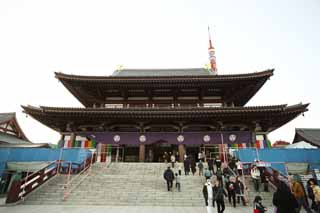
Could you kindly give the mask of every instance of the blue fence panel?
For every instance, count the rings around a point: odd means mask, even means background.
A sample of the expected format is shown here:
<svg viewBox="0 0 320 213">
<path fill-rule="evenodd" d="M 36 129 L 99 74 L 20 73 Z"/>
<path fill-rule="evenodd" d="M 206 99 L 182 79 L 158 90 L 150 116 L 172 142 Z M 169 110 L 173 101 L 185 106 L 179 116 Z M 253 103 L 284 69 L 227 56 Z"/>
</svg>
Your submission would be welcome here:
<svg viewBox="0 0 320 213">
<path fill-rule="evenodd" d="M 242 149 L 235 152 L 236 155 L 241 161 L 246 162 L 253 162 L 255 158 L 256 160 L 259 156 L 259 160 L 270 162 L 302 162 L 315 163 L 320 162 L 320 149 L 281 149 L 277 148 L 271 149 L 273 148 L 269 149 Z M 256 152 L 258 152 L 258 157 L 257 156 Z"/>
<path fill-rule="evenodd" d="M 1 148 L 0 151 L 0 162 L 4 162 L 8 161 L 8 158 L 10 150 L 9 148 Z"/>
<path fill-rule="evenodd" d="M 3 162 L 13 162 L 48 161 L 53 161 L 61 159 L 61 160 L 74 162 L 75 163 L 81 163 L 87 158 L 91 156 L 91 152 L 89 150 L 85 149 L 74 148 L 68 149 L 58 149 L 36 148 L 32 148 L 28 149 L 24 148 L 3 148 L 5 149 L 0 149 L 0 163 Z"/>
</svg>

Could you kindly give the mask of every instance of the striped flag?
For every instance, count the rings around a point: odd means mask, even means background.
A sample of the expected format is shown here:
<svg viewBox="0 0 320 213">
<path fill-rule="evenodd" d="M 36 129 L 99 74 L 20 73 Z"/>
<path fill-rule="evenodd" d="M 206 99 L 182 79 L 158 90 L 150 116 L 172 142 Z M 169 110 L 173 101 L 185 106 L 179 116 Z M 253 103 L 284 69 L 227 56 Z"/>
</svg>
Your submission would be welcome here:
<svg viewBox="0 0 320 213">
<path fill-rule="evenodd" d="M 271 148 L 272 148 L 272 146 L 270 140 L 267 140 L 266 143 L 266 147 Z"/>
<path fill-rule="evenodd" d="M 259 149 L 260 149 L 260 141 L 258 140 L 256 140 L 255 147 Z"/>
</svg>

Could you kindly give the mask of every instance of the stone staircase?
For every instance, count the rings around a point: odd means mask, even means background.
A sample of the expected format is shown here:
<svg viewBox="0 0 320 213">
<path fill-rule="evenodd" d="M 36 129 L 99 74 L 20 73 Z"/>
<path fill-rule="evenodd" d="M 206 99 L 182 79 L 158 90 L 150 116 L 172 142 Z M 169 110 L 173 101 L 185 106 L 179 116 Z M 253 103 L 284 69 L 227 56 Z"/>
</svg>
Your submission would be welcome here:
<svg viewBox="0 0 320 213">
<path fill-rule="evenodd" d="M 62 183 L 66 182 L 64 174 L 56 177 L 44 186 L 27 197 L 24 204 L 44 204 L 48 205 L 52 204 L 67 205 L 99 205 L 122 206 L 204 206 L 204 201 L 202 193 L 202 187 L 205 182 L 205 177 L 196 175 L 181 176 L 181 192 L 178 192 L 174 187 L 173 191 L 167 192 L 166 183 L 163 177 L 163 173 L 168 165 L 164 163 L 112 163 L 107 168 L 106 164 L 96 163 L 88 172 L 88 176 L 84 178 L 82 182 L 74 181 L 73 184 L 78 184 L 66 200 L 62 200 L 64 191 Z M 247 181 L 247 185 L 250 190 L 249 195 L 251 204 L 255 195 L 251 181 Z M 264 204 L 268 205 L 271 201 L 272 193 L 267 193 L 261 192 L 260 195 L 268 199 L 264 199 Z M 227 207 L 229 204 L 226 198 L 225 199 Z M 76 179 L 82 179 L 81 177 Z"/>
<path fill-rule="evenodd" d="M 266 206 L 272 206 L 272 200 L 273 194 L 275 191 L 271 186 L 270 184 L 269 187 L 269 192 L 264 192 L 263 189 L 263 185 L 260 184 L 260 188 L 259 192 L 256 192 L 254 188 L 254 186 L 252 180 L 250 176 L 246 176 L 245 179 L 246 186 L 248 190 L 249 202 L 251 206 L 256 195 L 258 195 L 261 196 L 263 200 L 262 203 Z"/>
</svg>

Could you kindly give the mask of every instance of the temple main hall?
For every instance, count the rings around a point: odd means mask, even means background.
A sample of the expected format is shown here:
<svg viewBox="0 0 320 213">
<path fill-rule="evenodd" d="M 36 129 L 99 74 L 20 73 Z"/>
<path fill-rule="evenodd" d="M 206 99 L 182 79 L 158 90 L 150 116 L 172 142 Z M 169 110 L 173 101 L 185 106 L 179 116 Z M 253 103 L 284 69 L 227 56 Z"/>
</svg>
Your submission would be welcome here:
<svg viewBox="0 0 320 213">
<path fill-rule="evenodd" d="M 209 69 L 199 68 L 188 69 L 122 69 L 114 71 L 110 76 L 84 76 L 55 73 L 55 77 L 63 84 L 68 91 L 82 103 L 83 107 L 79 108 L 42 106 L 38 107 L 30 106 L 23 106 L 24 112 L 40 122 L 61 134 L 60 146 L 66 148 L 75 147 L 93 149 L 97 155 L 99 161 L 106 161 L 106 159 L 125 162 L 161 162 L 165 153 L 174 153 L 181 162 L 185 154 L 191 155 L 196 158 L 199 152 L 204 153 L 206 158 L 212 158 L 218 155 L 224 158 L 227 148 L 234 145 L 243 148 L 253 146 L 258 141 L 267 141 L 269 133 L 275 130 L 308 110 L 308 104 L 285 105 L 245 106 L 248 102 L 274 74 L 274 69 L 257 72 L 242 74 L 217 75 Z"/>
</svg>

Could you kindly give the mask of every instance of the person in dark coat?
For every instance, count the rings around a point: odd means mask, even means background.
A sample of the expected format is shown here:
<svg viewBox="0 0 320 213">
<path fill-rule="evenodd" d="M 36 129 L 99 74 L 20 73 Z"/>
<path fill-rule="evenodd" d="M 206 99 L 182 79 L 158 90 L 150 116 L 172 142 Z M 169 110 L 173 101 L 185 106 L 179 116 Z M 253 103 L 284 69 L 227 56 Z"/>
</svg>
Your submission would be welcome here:
<svg viewBox="0 0 320 213">
<path fill-rule="evenodd" d="M 190 161 L 188 157 L 186 159 L 185 157 L 184 163 L 184 167 L 185 175 L 189 175 L 190 169 Z"/>
<path fill-rule="evenodd" d="M 226 184 L 226 188 L 228 192 L 228 198 L 230 205 L 232 202 L 233 207 L 236 207 L 236 178 L 234 176 L 230 176 L 229 179 L 229 180 Z"/>
<path fill-rule="evenodd" d="M 280 181 L 277 187 L 277 191 L 273 194 L 273 203 L 277 208 L 277 213 L 294 213 L 297 211 L 294 209 L 298 208 L 298 203 L 294 196 L 291 192 L 289 186 L 288 188 L 287 184 L 282 181 Z"/>
<path fill-rule="evenodd" d="M 245 191 L 244 185 L 241 180 L 239 175 L 238 177 L 237 175 L 235 185 L 235 190 L 237 199 L 237 203 L 240 204 L 240 198 L 241 198 L 243 206 L 246 206 L 246 204 L 244 196 L 244 189 Z"/>
<path fill-rule="evenodd" d="M 311 209 L 316 210 L 317 210 L 317 206 L 315 201 L 315 197 L 313 191 L 313 189 L 311 187 L 311 182 L 312 180 L 315 184 L 316 181 L 312 178 L 308 180 L 307 183 L 307 194 L 312 203 L 311 204 Z"/>
<path fill-rule="evenodd" d="M 260 213 L 264 213 L 268 210 L 267 209 L 262 203 L 262 199 L 261 196 L 256 196 L 254 199 L 254 208 L 258 210 L 259 212 Z"/>
<path fill-rule="evenodd" d="M 217 209 L 218 213 L 223 213 L 225 209 L 224 196 L 228 196 L 227 195 L 222 185 L 221 185 L 217 180 L 213 186 L 213 197 L 217 204 Z"/>
<path fill-rule="evenodd" d="M 268 189 L 269 181 L 269 177 L 268 177 L 269 175 L 266 169 L 267 168 L 261 168 L 260 173 L 261 182 L 263 186 L 265 192 L 269 192 L 269 187 Z"/>
<path fill-rule="evenodd" d="M 171 188 L 172 189 L 174 177 L 174 173 L 173 172 L 170 168 L 169 166 L 166 171 L 165 171 L 163 176 L 167 183 L 167 188 L 169 192 Z"/>
<path fill-rule="evenodd" d="M 215 160 L 215 164 L 217 168 L 217 169 L 221 169 L 221 165 L 222 163 L 220 158 L 219 157 L 218 155 L 217 158 Z"/>
<path fill-rule="evenodd" d="M 194 158 L 192 156 L 190 162 L 191 169 L 193 176 L 196 172 L 196 163 Z"/>
<path fill-rule="evenodd" d="M 213 165 L 214 163 L 213 159 L 209 159 L 207 163 L 208 163 L 208 168 L 210 172 L 211 170 L 211 173 L 214 173 Z"/>
</svg>

